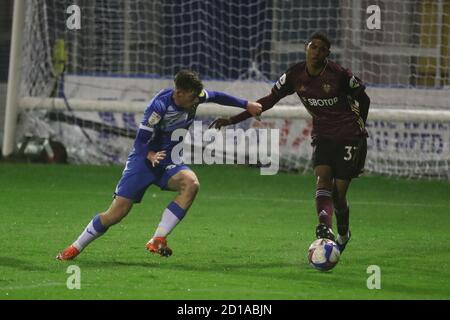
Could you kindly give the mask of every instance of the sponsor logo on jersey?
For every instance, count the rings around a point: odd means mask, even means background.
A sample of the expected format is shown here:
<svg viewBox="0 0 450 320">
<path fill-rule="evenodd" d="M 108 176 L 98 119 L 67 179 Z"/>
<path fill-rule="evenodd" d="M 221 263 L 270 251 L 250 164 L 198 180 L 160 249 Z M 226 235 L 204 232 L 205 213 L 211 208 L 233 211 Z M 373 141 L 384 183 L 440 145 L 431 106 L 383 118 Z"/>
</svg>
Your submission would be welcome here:
<svg viewBox="0 0 450 320">
<path fill-rule="evenodd" d="M 155 112 L 153 112 L 150 116 L 148 120 L 148 124 L 151 126 L 153 126 L 157 124 L 161 120 L 161 116 Z"/>
<path fill-rule="evenodd" d="M 334 105 L 338 102 L 338 97 L 333 97 L 335 98 L 323 99 L 318 99 L 310 98 L 304 99 L 309 105 L 313 107 L 317 106 L 321 107 L 325 106 L 326 107 L 330 107 Z"/>
<path fill-rule="evenodd" d="M 349 87 L 353 89 L 354 89 L 360 86 L 359 82 L 358 81 L 355 77 L 356 76 L 352 76 L 352 77 L 349 82 Z"/>
</svg>

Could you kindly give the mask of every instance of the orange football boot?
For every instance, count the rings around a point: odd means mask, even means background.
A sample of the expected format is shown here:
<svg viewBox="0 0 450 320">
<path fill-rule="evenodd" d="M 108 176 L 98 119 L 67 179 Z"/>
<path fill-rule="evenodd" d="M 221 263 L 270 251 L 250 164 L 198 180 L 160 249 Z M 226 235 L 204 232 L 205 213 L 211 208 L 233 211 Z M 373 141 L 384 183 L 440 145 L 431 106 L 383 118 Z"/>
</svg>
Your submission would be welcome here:
<svg viewBox="0 0 450 320">
<path fill-rule="evenodd" d="M 78 256 L 80 252 L 75 246 L 71 245 L 57 255 L 56 258 L 56 259 L 61 260 L 72 260 L 77 256 Z"/>
<path fill-rule="evenodd" d="M 146 249 L 152 252 L 164 257 L 168 257 L 172 255 L 172 251 L 167 245 L 167 241 L 165 237 L 153 237 L 146 245 Z"/>
</svg>

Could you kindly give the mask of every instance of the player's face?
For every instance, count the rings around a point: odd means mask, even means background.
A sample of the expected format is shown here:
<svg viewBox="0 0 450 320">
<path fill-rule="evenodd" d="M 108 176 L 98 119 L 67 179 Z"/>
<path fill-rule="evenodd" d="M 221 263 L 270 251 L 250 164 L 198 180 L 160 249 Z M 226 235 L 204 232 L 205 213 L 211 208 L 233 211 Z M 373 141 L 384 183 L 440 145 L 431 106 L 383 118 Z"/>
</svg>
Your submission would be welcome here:
<svg viewBox="0 0 450 320">
<path fill-rule="evenodd" d="M 326 44 L 326 43 L 319 39 L 313 39 L 313 40 L 309 42 L 306 46 L 306 55 L 307 63 L 312 66 L 322 66 L 325 60 L 328 56 L 330 52 Z"/>
<path fill-rule="evenodd" d="M 186 109 L 190 109 L 195 105 L 199 103 L 199 100 L 198 95 L 191 91 L 181 90 L 177 89 L 175 92 L 175 103 L 179 106 Z"/>
</svg>

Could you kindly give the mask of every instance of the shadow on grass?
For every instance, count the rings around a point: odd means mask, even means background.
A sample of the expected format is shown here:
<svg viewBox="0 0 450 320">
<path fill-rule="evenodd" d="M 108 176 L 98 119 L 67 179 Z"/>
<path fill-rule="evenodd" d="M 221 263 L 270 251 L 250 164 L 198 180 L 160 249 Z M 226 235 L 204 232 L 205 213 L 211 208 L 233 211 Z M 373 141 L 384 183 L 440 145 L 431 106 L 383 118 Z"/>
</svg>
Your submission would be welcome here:
<svg viewBox="0 0 450 320">
<path fill-rule="evenodd" d="M 143 259 L 134 261 L 124 259 L 120 260 L 116 259 L 101 258 L 91 259 L 85 256 L 82 258 L 70 261 L 66 261 L 63 263 L 75 264 L 81 267 L 94 268 L 107 268 L 128 267 L 151 268 L 163 270 L 171 270 L 209 272 L 212 271 L 214 272 L 247 270 L 251 271 L 257 269 L 275 269 L 296 268 L 299 266 L 295 263 L 277 263 L 273 262 L 269 263 L 260 262 L 246 263 L 224 263 L 207 261 L 183 262 L 179 259 L 167 258 L 155 256 L 150 256 L 147 260 Z M 305 265 L 305 269 L 309 269 L 309 267 Z"/>
<path fill-rule="evenodd" d="M 47 271 L 48 269 L 37 265 L 25 260 L 18 259 L 16 258 L 0 256 L 0 266 L 7 267 L 9 267 L 26 271 Z"/>
<path fill-rule="evenodd" d="M 77 260 L 73 260 L 72 263 L 77 265 L 83 268 L 119 268 L 123 267 L 130 268 L 154 268 L 159 266 L 158 262 L 144 261 L 133 261 L 103 260 L 97 260 L 79 259 Z"/>
<path fill-rule="evenodd" d="M 273 269 L 296 268 L 299 266 L 295 263 L 263 263 L 259 262 L 249 263 L 225 263 L 201 261 L 193 263 L 180 263 L 180 260 L 176 260 L 168 258 L 158 257 L 155 256 L 146 261 L 142 260 L 137 261 L 125 260 L 100 260 L 102 259 L 91 260 L 87 258 L 73 260 L 72 263 L 80 266 L 81 267 L 105 268 L 128 267 L 155 268 L 162 270 L 198 271 L 202 271 L 207 272 L 211 271 L 218 272 L 226 271 L 247 270 L 251 271 L 255 269 Z M 307 265 L 304 267 L 310 269 Z"/>
</svg>

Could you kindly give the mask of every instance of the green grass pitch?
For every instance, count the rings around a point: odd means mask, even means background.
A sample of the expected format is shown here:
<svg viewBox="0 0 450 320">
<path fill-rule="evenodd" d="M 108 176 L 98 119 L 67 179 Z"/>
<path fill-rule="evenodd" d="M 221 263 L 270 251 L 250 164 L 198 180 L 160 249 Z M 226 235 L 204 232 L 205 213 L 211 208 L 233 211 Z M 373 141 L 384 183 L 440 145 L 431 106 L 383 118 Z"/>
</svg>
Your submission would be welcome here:
<svg viewBox="0 0 450 320">
<path fill-rule="evenodd" d="M 77 259 L 71 262 L 55 261 L 56 254 L 75 239 L 94 215 L 108 207 L 122 168 L 114 166 L 56 166 L 0 163 L 0 221 L 0 299 L 239 299 L 297 300 L 306 299 L 450 299 L 450 293 L 450 196 L 450 182 L 444 181 L 410 180 L 368 176 L 353 181 L 348 196 L 351 207 L 351 227 L 353 237 L 339 263 L 331 272 L 320 273 L 308 265 L 306 255 L 308 246 L 313 240 L 317 220 L 314 207 L 314 176 L 283 173 L 273 176 L 261 176 L 256 169 L 233 166 L 193 166 L 201 182 L 201 189 L 196 200 L 184 220 L 168 238 L 174 254 L 171 258 L 163 258 L 149 254 L 143 247 L 153 233 L 163 210 L 175 194 L 150 187 L 141 204 L 135 206 L 127 218 L 89 246 Z M 77 265 L 81 272 L 81 289 L 69 290 L 65 284 L 70 274 L 66 272 L 69 265 Z M 370 265 L 379 266 L 381 271 L 381 289 L 368 290 L 367 281 L 371 274 L 366 272 Z"/>
</svg>

